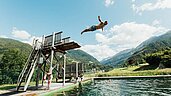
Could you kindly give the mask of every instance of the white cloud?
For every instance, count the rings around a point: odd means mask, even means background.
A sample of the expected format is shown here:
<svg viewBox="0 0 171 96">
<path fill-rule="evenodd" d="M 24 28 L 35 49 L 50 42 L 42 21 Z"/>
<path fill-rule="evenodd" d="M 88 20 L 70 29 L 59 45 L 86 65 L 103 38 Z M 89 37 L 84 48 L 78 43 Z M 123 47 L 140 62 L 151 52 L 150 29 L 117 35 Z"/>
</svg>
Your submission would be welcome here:
<svg viewBox="0 0 171 96">
<path fill-rule="evenodd" d="M 153 26 L 156 26 L 160 24 L 159 20 L 154 20 L 152 23 Z"/>
<path fill-rule="evenodd" d="M 12 32 L 13 37 L 20 39 L 28 39 L 32 36 L 26 31 L 24 30 L 19 30 L 15 27 L 13 27 Z"/>
<path fill-rule="evenodd" d="M 5 35 L 0 35 L 1 38 L 9 38 Z"/>
<path fill-rule="evenodd" d="M 135 22 L 128 22 L 124 23 L 120 25 L 116 25 L 112 27 L 109 31 L 110 31 L 106 36 L 107 40 L 108 44 L 126 45 L 130 45 L 130 47 L 135 47 L 143 41 L 147 39 L 152 36 L 156 35 L 160 35 L 162 31 L 163 32 L 165 32 L 169 29 L 164 28 L 159 26 L 160 27 L 156 27 L 146 24 L 139 24 Z"/>
<path fill-rule="evenodd" d="M 134 3 L 132 6 L 133 10 L 137 12 L 136 13 L 142 14 L 142 12 L 147 11 L 152 11 L 158 9 L 168 9 L 169 8 L 170 10 L 171 6 L 171 0 L 157 0 L 157 2 L 153 3 L 144 3 L 144 4 L 140 6 L 136 6 Z"/>
<path fill-rule="evenodd" d="M 42 42 L 42 37 L 40 37 L 32 36 L 32 37 L 26 40 L 22 40 L 23 43 L 27 43 L 31 45 L 33 45 L 33 41 L 34 39 L 37 40 L 37 38 L 39 42 Z"/>
<path fill-rule="evenodd" d="M 155 26 L 146 24 L 139 24 L 135 22 L 125 22 L 125 23 L 118 25 L 114 25 L 110 30 L 106 30 L 106 32 L 96 33 L 96 39 L 98 43 L 99 44 L 93 45 L 85 45 L 80 49 L 82 49 L 98 59 L 98 60 L 102 60 L 102 59 L 110 57 L 123 50 L 127 49 L 134 48 L 144 41 L 148 39 L 153 36 L 164 34 L 168 29 L 158 25 L 159 26 Z"/>
<path fill-rule="evenodd" d="M 101 43 L 105 42 L 106 44 L 107 40 L 106 42 L 107 38 L 107 36 L 106 38 L 103 34 L 97 33 L 96 34 L 96 40 Z"/>
<path fill-rule="evenodd" d="M 16 38 L 14 39 L 17 39 L 24 43 L 27 43 L 31 45 L 33 44 L 33 40 L 35 39 L 39 39 L 38 40 L 40 43 L 42 41 L 42 37 L 33 36 L 26 31 L 24 30 L 20 30 L 15 27 L 13 27 L 12 32 L 12 36 Z"/>
<path fill-rule="evenodd" d="M 96 45 L 85 45 L 81 47 L 81 49 L 87 52 L 91 55 L 98 59 L 99 60 L 101 60 L 105 58 L 113 56 L 113 54 L 116 54 L 114 50 L 113 50 L 107 45 L 102 45 L 98 44 Z"/>
<path fill-rule="evenodd" d="M 132 2 L 135 2 L 135 0 L 132 0 Z"/>
<path fill-rule="evenodd" d="M 114 1 L 112 0 L 105 0 L 105 6 L 107 7 L 114 4 Z"/>
</svg>

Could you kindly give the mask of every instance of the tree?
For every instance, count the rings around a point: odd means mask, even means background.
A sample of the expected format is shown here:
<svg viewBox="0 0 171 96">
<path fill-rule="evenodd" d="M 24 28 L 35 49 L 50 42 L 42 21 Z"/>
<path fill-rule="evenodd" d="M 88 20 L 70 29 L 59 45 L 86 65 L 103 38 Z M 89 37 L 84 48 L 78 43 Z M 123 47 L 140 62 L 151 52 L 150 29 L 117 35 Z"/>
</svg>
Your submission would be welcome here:
<svg viewBox="0 0 171 96">
<path fill-rule="evenodd" d="M 171 50 L 163 50 L 165 51 L 160 51 L 155 53 L 149 54 L 148 53 L 145 57 L 146 62 L 150 64 L 150 65 L 159 66 L 160 63 L 162 65 L 166 68 L 170 68 L 171 66 Z"/>
<path fill-rule="evenodd" d="M 150 65 L 154 65 L 158 66 L 160 64 L 161 58 L 159 54 L 153 53 L 155 54 L 150 54 L 146 55 L 146 59 L 145 57 L 146 62 L 150 64 Z"/>
<path fill-rule="evenodd" d="M 0 68 L 1 74 L 1 78 L 0 82 L 1 80 L 0 84 L 12 84 L 16 83 L 19 75 L 22 70 L 24 65 L 26 61 L 26 55 L 22 53 L 22 52 L 17 49 L 9 49 L 5 51 L 0 63 L 1 69 Z"/>
<path fill-rule="evenodd" d="M 164 51 L 161 57 L 162 61 L 160 63 L 164 65 L 165 68 L 171 68 L 171 50 L 167 50 L 165 51 Z"/>
</svg>

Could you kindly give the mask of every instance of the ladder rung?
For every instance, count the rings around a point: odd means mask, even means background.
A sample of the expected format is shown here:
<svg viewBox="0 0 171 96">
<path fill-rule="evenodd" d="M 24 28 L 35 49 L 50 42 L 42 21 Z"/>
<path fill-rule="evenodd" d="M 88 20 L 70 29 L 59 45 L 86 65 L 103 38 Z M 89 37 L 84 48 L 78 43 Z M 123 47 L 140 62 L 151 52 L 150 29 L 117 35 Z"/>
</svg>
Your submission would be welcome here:
<svg viewBox="0 0 171 96">
<path fill-rule="evenodd" d="M 27 61 L 21 73 L 20 74 L 19 79 L 18 77 L 17 87 L 17 91 L 20 90 L 21 87 L 25 87 L 20 85 L 22 84 L 20 83 L 25 82 L 25 80 L 27 80 L 30 73 L 33 67 L 33 65 L 36 66 L 33 64 L 37 64 L 34 62 L 36 62 L 37 56 L 39 51 L 37 49 L 36 52 L 34 48 L 29 56 Z"/>
</svg>

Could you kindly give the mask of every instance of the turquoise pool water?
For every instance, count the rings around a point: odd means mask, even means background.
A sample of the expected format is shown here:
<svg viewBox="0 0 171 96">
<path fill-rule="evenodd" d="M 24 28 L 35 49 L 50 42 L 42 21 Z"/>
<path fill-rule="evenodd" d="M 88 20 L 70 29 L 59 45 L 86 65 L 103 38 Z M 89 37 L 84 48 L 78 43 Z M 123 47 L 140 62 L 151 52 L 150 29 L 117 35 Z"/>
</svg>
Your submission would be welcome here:
<svg viewBox="0 0 171 96">
<path fill-rule="evenodd" d="M 131 79 L 111 80 L 113 79 L 107 80 L 95 80 L 95 83 L 91 82 L 93 83 L 87 84 L 82 86 L 82 88 L 78 88 L 82 90 L 81 91 L 77 89 L 77 95 L 75 96 L 171 96 L 171 78 L 160 78 L 156 79 L 152 78 L 153 79 Z"/>
</svg>

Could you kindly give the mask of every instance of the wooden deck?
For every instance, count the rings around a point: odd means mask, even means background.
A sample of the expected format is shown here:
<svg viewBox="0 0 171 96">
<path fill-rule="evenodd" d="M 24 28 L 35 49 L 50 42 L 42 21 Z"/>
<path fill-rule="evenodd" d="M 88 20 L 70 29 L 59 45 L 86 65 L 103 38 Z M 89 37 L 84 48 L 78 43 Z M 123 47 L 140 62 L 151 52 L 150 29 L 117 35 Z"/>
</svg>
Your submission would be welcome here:
<svg viewBox="0 0 171 96">
<path fill-rule="evenodd" d="M 55 44 L 53 49 L 54 49 L 55 52 L 60 52 L 64 53 L 65 51 L 77 48 L 78 48 L 82 47 L 77 43 L 73 42 L 69 42 L 67 43 L 63 43 L 65 44 L 61 43 Z M 44 46 L 44 48 L 42 50 L 46 53 L 52 52 L 51 51 L 52 47 L 50 46 Z"/>
</svg>

